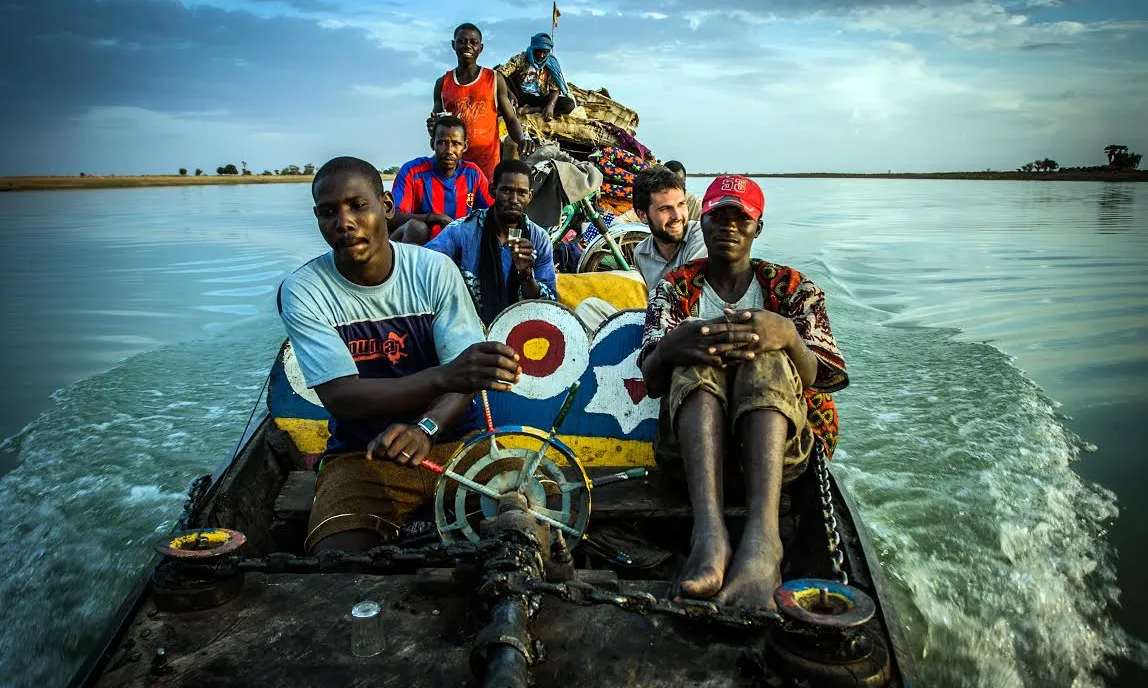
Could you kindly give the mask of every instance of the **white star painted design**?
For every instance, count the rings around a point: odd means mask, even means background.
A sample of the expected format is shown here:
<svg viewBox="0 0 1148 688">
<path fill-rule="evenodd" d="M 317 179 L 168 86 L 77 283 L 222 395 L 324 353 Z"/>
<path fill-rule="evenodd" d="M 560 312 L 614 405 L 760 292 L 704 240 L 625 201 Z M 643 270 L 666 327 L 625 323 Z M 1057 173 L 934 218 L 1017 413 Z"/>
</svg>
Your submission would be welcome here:
<svg viewBox="0 0 1148 688">
<path fill-rule="evenodd" d="M 659 403 L 647 395 L 641 373 L 637 365 L 639 351 L 636 350 L 616 365 L 595 367 L 594 372 L 598 387 L 595 394 L 586 407 L 586 412 L 606 414 L 615 418 L 624 433 L 629 434 L 643 422 L 648 419 L 656 419 L 659 411 Z"/>
<path fill-rule="evenodd" d="M 322 407 L 322 403 L 313 389 L 308 388 L 292 346 L 288 344 L 283 355 L 283 360 L 285 375 L 293 391 L 302 398 L 315 405 Z"/>
</svg>

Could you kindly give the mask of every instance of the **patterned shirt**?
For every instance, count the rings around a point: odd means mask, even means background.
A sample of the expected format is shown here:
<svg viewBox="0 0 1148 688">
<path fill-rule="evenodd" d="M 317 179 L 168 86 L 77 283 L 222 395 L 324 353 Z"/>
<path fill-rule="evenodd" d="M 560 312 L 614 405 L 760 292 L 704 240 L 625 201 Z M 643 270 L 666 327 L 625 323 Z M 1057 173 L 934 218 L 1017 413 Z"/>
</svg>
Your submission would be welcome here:
<svg viewBox="0 0 1148 688">
<path fill-rule="evenodd" d="M 486 176 L 478 166 L 466 160 L 459 161 L 454 174 L 448 178 L 438 173 L 434 157 L 424 157 L 411 160 L 403 166 L 394 180 L 392 191 L 397 212 L 412 214 L 444 214 L 454 219 L 465 216 L 474 209 L 487 208 L 493 204 Z M 432 239 L 442 228 L 432 228 Z"/>
<path fill-rule="evenodd" d="M 536 68 L 532 66 L 525 52 L 520 52 L 511 58 L 503 65 L 497 66 L 496 70 L 502 73 L 506 79 L 526 93 L 548 97 L 550 93 L 558 87 L 549 71 L 544 68 Z"/>
<path fill-rule="evenodd" d="M 482 232 L 489 210 L 476 210 L 466 217 L 451 223 L 434 239 L 427 244 L 426 248 L 445 254 L 458 264 L 478 311 L 482 311 L 481 291 L 479 282 Z M 539 286 L 541 299 L 557 300 L 557 289 L 551 242 L 546 232 L 537 224 L 524 217 L 526 228 L 524 232 L 532 243 L 537 254 L 532 269 Z M 502 264 L 504 279 L 509 282 L 513 261 L 511 243 L 502 244 Z M 523 298 L 520 285 L 518 299 Z"/>
<path fill-rule="evenodd" d="M 814 436 L 822 443 L 827 458 L 832 456 L 838 437 L 838 414 L 831 393 L 848 386 L 848 376 L 844 359 L 835 342 L 826 309 L 824 292 L 805 276 L 793 268 L 755 259 L 751 263 L 764 297 L 764 309 L 791 319 L 801 339 L 816 356 L 818 363 L 815 381 L 805 392 L 808 410 L 807 417 Z M 646 355 L 673 329 L 691 318 L 698 318 L 709 259 L 698 259 L 670 272 L 654 289 L 647 309 L 641 358 Z"/>
</svg>

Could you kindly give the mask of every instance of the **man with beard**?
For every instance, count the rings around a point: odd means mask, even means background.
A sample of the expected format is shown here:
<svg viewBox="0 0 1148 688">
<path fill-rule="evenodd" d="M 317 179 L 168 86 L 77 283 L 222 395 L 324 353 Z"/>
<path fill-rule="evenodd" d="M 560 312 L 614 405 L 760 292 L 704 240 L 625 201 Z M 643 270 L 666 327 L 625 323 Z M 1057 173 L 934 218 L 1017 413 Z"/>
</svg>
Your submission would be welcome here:
<svg viewBox="0 0 1148 688">
<path fill-rule="evenodd" d="M 436 81 L 433 90 L 434 111 L 431 116 L 432 123 L 440 112 L 448 112 L 465 121 L 469 131 L 469 145 L 464 155 L 465 160 L 475 163 L 488 179 L 492 178 L 494 169 L 500 160 L 499 115 L 504 120 L 509 136 L 518 146 L 519 154 L 524 158 L 534 150 L 534 142 L 522 130 L 509 95 L 509 87 L 502 73 L 478 65 L 477 60 L 483 51 L 482 34 L 475 24 L 465 23 L 455 29 L 451 46 L 457 57 L 457 66 Z"/>
<path fill-rule="evenodd" d="M 633 188 L 633 207 L 641 222 L 649 227 L 651 234 L 634 248 L 634 263 L 651 291 L 669 271 L 706 254 L 706 247 L 702 235 L 700 222 L 690 221 L 684 175 L 679 175 L 667 167 L 663 166 L 646 170 L 636 175 Z"/>
<path fill-rule="evenodd" d="M 636 245 L 633 253 L 634 263 L 648 291 L 652 291 L 667 272 L 692 260 L 707 255 L 699 221 L 688 221 L 688 209 L 684 178 L 662 165 L 644 170 L 635 175 L 633 186 L 633 211 L 642 223 L 648 226 L 651 234 Z M 618 311 L 618 307 L 599 297 L 588 297 L 579 303 L 574 311 L 592 331 L 607 318 Z M 617 222 L 612 228 L 620 226 Z"/>
<path fill-rule="evenodd" d="M 831 330 L 823 291 L 795 269 L 751 257 L 752 244 L 761 231 L 765 200 L 759 185 L 743 176 L 725 175 L 713 181 L 702 200 L 702 232 L 709 255 L 672 270 L 656 284 L 648 306 L 639 364 L 651 397 L 662 397 L 658 434 L 655 442 L 656 460 L 666 475 L 684 481 L 693 512 L 691 552 L 671 591 L 671 596 L 711 599 L 720 606 L 773 609 L 773 592 L 779 587 L 782 549 L 778 526 L 781 487 L 804 471 L 813 450 L 829 458 L 837 443 L 838 417 L 831 393 L 848 385 L 846 367 Z M 734 499 L 744 496 L 747 513 L 737 551 L 733 551 L 723 512 L 726 485 L 738 488 Z"/>
<path fill-rule="evenodd" d="M 285 279 L 278 290 L 278 308 L 307 386 L 313 388 L 330 415 L 330 439 L 319 466 L 314 500 L 305 547 L 310 552 L 325 550 L 366 550 L 395 537 L 410 514 L 434 495 L 434 474 L 416 467 L 427 457 L 441 463 L 455 451 L 460 435 L 479 426 L 473 395 L 482 390 L 508 391 L 520 376 L 516 352 L 500 343 L 487 342 L 456 268 L 442 255 L 389 241 L 388 224 L 394 204 L 373 164 L 354 158 L 340 156 L 321 166 L 312 183 L 314 211 L 322 235 L 332 250 L 308 262 Z"/>
<path fill-rule="evenodd" d="M 390 237 L 395 241 L 421 245 L 437 235 L 447 224 L 477 208 L 488 208 L 491 202 L 487 177 L 475 164 L 461 158 L 468 149 L 468 131 L 465 123 L 455 116 L 444 116 L 434 124 L 432 141 L 434 156 L 412 159 L 401 168 L 392 186 L 395 207 L 394 222 L 398 227 Z"/>
<path fill-rule="evenodd" d="M 458 264 L 483 322 L 489 325 L 498 314 L 517 301 L 531 299 L 557 300 L 557 289 L 551 244 L 546 231 L 526 217 L 525 210 L 531 199 L 530 166 L 519 160 L 505 160 L 496 167 L 492 187 L 494 202 L 493 208 L 477 210 L 463 219 L 450 224 L 426 247 L 448 256 Z"/>
</svg>

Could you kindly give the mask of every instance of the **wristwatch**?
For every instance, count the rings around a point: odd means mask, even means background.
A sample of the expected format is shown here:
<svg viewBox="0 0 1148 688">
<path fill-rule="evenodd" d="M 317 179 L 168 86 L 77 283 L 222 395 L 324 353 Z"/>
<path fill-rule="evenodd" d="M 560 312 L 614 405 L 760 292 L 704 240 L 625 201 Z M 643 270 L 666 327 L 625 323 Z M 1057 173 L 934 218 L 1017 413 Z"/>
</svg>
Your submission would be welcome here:
<svg viewBox="0 0 1148 688">
<path fill-rule="evenodd" d="M 416 425 L 427 434 L 429 438 L 433 441 L 441 429 L 438 424 L 433 420 L 427 417 L 424 417 L 418 421 Z"/>
</svg>

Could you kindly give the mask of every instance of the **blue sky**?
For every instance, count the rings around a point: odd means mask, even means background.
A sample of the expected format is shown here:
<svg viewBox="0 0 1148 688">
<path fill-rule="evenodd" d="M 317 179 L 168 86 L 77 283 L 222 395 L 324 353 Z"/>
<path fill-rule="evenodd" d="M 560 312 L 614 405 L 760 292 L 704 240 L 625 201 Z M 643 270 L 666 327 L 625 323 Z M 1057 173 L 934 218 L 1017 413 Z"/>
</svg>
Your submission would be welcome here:
<svg viewBox="0 0 1148 688">
<path fill-rule="evenodd" d="M 1065 165 L 1102 164 L 1104 144 L 1121 143 L 1148 154 L 1148 3 L 1143 0 L 661 0 L 562 1 L 556 51 L 571 81 L 588 88 L 603 87 L 642 115 L 638 135 L 661 159 L 680 158 L 691 171 L 911 171 L 1009 169 L 1046 155 Z M 434 79 L 454 65 L 448 42 L 454 25 L 471 20 L 484 29 L 486 49 L 480 62 L 491 67 L 525 47 L 531 33 L 549 29 L 550 3 L 537 1 L 285 0 L 0 0 L 0 175 L 173 173 L 180 167 L 209 169 L 245 160 L 255 172 L 352 154 L 386 167 L 428 152 L 424 125 Z"/>
</svg>

